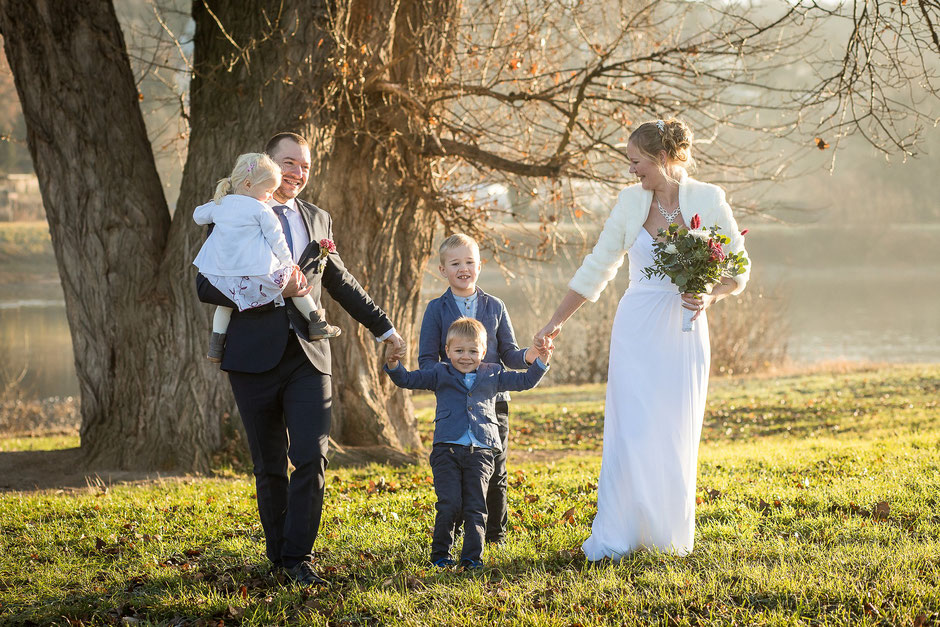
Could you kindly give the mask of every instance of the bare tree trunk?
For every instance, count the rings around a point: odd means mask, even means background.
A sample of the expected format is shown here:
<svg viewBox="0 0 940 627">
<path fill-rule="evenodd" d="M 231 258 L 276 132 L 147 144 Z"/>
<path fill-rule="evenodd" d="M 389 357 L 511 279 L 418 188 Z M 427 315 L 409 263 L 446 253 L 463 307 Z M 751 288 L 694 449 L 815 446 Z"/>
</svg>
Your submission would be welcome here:
<svg viewBox="0 0 940 627">
<path fill-rule="evenodd" d="M 383 306 L 413 349 L 417 344 L 416 324 L 423 274 L 431 253 L 436 219 L 425 190 L 434 189 L 430 163 L 407 138 L 422 135 L 425 120 L 417 120 L 409 104 L 390 94 L 369 93 L 367 80 L 382 79 L 405 85 L 423 85 L 447 60 L 445 35 L 456 18 L 456 3 L 448 0 L 406 0 L 395 3 L 378 0 L 351 1 L 346 11 L 337 14 L 339 44 L 347 43 L 344 67 L 350 67 L 350 83 L 360 76 L 367 85 L 360 91 L 340 85 L 335 132 L 331 151 L 325 156 L 316 196 L 320 205 L 332 210 L 337 243 L 352 272 L 361 279 L 372 297 Z M 397 390 L 382 372 L 383 354 L 376 355 L 373 341 L 363 329 L 358 329 L 355 342 L 338 342 L 333 345 L 335 358 L 336 434 L 341 442 L 388 444 L 420 449 L 410 397 Z"/>
<path fill-rule="evenodd" d="M 204 469 L 220 441 L 218 414 L 211 411 L 215 383 L 195 359 L 193 311 L 191 277 L 165 274 L 170 218 L 138 103 L 138 94 L 125 49 L 123 37 L 111 3 L 101 0 L 67 4 L 50 0 L 3 0 L 0 4 L 0 26 L 27 124 L 28 144 L 39 180 L 62 282 L 82 397 L 82 447 L 85 460 L 98 467 Z"/>
</svg>

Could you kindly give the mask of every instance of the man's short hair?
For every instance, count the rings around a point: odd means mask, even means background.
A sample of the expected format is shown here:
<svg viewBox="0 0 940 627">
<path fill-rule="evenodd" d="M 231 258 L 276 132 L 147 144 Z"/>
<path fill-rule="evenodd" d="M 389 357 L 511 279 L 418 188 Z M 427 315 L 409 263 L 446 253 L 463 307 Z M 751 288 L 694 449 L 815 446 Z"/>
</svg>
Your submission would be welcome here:
<svg viewBox="0 0 940 627">
<path fill-rule="evenodd" d="M 446 340 L 446 345 L 449 345 L 452 339 L 457 338 L 467 339 L 476 341 L 478 345 L 486 347 L 486 330 L 482 323 L 474 318 L 462 317 L 454 321 L 448 329 Z"/>
<path fill-rule="evenodd" d="M 471 236 L 461 233 L 451 235 L 444 240 L 439 247 L 440 261 L 440 265 L 445 265 L 445 253 L 455 248 L 466 246 L 477 251 L 479 257 L 479 247 L 476 241 Z"/>
<path fill-rule="evenodd" d="M 270 156 L 283 140 L 289 139 L 301 146 L 309 146 L 309 145 L 306 139 L 300 135 L 292 132 L 280 132 L 270 138 L 266 144 L 264 152 Z"/>
</svg>

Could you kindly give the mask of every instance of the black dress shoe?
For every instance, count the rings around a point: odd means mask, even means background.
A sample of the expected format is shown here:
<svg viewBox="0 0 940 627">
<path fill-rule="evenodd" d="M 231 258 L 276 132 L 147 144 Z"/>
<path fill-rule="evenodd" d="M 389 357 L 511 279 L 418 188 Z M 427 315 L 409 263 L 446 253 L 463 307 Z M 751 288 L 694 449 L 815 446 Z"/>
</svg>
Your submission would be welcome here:
<svg viewBox="0 0 940 627">
<path fill-rule="evenodd" d="M 290 580 L 303 586 L 308 586 L 325 585 L 329 583 L 326 580 L 316 574 L 311 563 L 307 562 L 301 562 L 296 565 L 291 567 L 285 567 L 284 571 Z"/>
</svg>

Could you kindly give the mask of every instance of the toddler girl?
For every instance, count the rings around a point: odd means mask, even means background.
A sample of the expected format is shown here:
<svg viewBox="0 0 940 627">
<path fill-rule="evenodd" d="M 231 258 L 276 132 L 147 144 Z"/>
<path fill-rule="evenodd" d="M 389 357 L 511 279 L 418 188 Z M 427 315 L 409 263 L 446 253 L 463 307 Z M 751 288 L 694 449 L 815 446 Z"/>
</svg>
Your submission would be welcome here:
<svg viewBox="0 0 940 627">
<path fill-rule="evenodd" d="M 218 182 L 213 201 L 195 208 L 194 221 L 201 225 L 214 224 L 212 231 L 193 262 L 208 281 L 236 304 L 240 311 L 272 303 L 283 305 L 282 291 L 295 271 L 300 272 L 287 243 L 280 221 L 272 209 L 266 205 L 281 182 L 280 168 L 264 153 L 247 153 L 239 156 L 231 175 Z M 310 295 L 292 298 L 295 305 L 309 322 L 308 334 L 311 341 L 335 337 L 342 333 L 340 329 L 326 322 Z M 227 328 L 232 314 L 232 308 L 216 307 L 207 360 L 218 363 L 222 358 Z"/>
</svg>

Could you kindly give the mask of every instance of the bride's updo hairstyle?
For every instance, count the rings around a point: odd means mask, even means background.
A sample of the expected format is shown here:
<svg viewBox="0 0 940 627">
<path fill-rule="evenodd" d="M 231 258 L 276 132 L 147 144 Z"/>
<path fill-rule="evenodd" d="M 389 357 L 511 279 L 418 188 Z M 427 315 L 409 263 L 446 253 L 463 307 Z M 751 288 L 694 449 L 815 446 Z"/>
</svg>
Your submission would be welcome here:
<svg viewBox="0 0 940 627">
<path fill-rule="evenodd" d="M 667 178 L 671 178 L 660 160 L 660 152 L 665 150 L 667 165 L 678 166 L 689 172 L 695 165 L 691 152 L 692 132 L 686 124 L 678 119 L 673 118 L 668 120 L 659 120 L 644 122 L 631 133 L 629 140 L 641 154 L 658 165 L 659 169 Z"/>
</svg>

